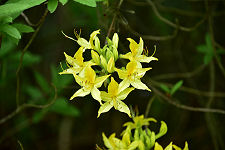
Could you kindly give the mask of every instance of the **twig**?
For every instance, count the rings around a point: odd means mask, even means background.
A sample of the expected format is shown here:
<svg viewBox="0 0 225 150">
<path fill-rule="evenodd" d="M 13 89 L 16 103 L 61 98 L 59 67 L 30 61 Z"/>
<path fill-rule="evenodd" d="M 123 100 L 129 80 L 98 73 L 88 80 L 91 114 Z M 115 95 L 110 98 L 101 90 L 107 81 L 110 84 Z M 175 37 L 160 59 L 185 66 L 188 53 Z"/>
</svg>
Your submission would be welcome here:
<svg viewBox="0 0 225 150">
<path fill-rule="evenodd" d="M 145 113 L 145 118 L 147 118 L 150 111 L 150 110 L 152 103 L 154 100 L 156 96 L 154 94 L 148 102 Z"/>
<path fill-rule="evenodd" d="M 33 26 L 37 26 L 35 24 L 31 23 L 29 19 L 25 14 L 25 13 L 22 12 L 21 15 L 25 20 L 26 21 L 28 25 Z"/>
<path fill-rule="evenodd" d="M 206 65 L 202 65 L 200 66 L 191 72 L 181 73 L 173 73 L 163 74 L 151 77 L 154 79 L 157 80 L 167 79 L 180 78 L 189 78 L 194 76 L 202 71 L 206 68 Z"/>
<path fill-rule="evenodd" d="M 223 92 L 212 92 L 214 93 L 199 90 L 183 86 L 182 86 L 178 89 L 181 91 L 187 92 L 193 94 L 202 96 L 211 97 L 225 97 L 225 93 Z M 154 80 L 149 79 L 149 83 L 150 82 L 155 85 L 155 86 L 160 87 L 160 86 L 162 83 L 162 82 L 158 82 Z M 168 85 L 166 86 L 171 87 L 175 86 L 173 84 L 165 83 L 163 81 L 163 84 Z"/>
<path fill-rule="evenodd" d="M 162 21 L 168 25 L 172 27 L 177 28 L 177 25 L 169 20 L 163 17 L 159 12 L 157 8 L 154 3 L 155 2 L 153 2 L 150 0 L 146 0 L 148 4 L 152 7 L 153 11 L 158 18 Z M 193 30 L 194 30 L 206 20 L 207 16 L 205 15 L 203 18 L 192 27 L 187 28 L 189 27 L 187 27 L 179 26 L 179 28 L 180 30 L 189 32 Z"/>
<path fill-rule="evenodd" d="M 162 41 L 173 39 L 175 37 L 176 37 L 178 30 L 178 28 L 176 28 L 173 33 L 172 35 L 159 36 L 147 35 L 143 35 L 137 32 L 128 25 L 130 24 L 126 24 L 123 22 L 121 22 L 123 26 L 124 25 L 128 31 L 135 35 L 139 37 L 141 37 L 146 40 Z M 178 25 L 176 26 L 178 27 Z"/>
<path fill-rule="evenodd" d="M 23 104 L 17 107 L 17 109 L 3 118 L 0 119 L 0 124 L 2 124 L 14 117 L 14 116 L 22 111 L 27 108 L 39 108 L 41 109 L 46 108 L 52 105 L 55 101 L 57 97 L 57 91 L 56 87 L 52 84 L 52 85 L 54 88 L 54 93 L 55 91 L 54 97 L 50 102 L 50 103 L 44 105 L 28 104 Z"/>
<path fill-rule="evenodd" d="M 225 110 L 217 109 L 204 108 L 198 107 L 193 107 L 177 103 L 176 100 L 168 97 L 151 85 L 149 83 L 148 85 L 157 95 L 158 96 L 162 98 L 167 102 L 172 105 L 173 105 L 178 108 L 191 111 L 200 112 L 216 113 L 221 114 L 225 114 Z"/>
<path fill-rule="evenodd" d="M 39 31 L 44 21 L 46 16 L 47 16 L 48 10 L 46 9 L 43 15 L 38 24 L 39 24 L 39 25 L 33 34 L 29 41 L 26 45 L 22 51 L 22 53 L 20 57 L 20 60 L 19 65 L 16 72 L 17 85 L 16 90 L 16 102 L 18 108 L 19 105 L 19 101 L 20 85 L 20 79 L 19 74 L 22 67 L 23 59 L 24 55 L 31 44 Z"/>
</svg>

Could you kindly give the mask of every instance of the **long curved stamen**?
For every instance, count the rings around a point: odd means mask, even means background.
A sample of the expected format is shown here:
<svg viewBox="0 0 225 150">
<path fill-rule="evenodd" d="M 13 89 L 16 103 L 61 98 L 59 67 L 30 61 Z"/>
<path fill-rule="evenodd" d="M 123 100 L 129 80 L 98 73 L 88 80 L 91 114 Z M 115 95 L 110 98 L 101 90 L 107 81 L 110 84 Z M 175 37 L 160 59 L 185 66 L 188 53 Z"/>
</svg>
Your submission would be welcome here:
<svg viewBox="0 0 225 150">
<path fill-rule="evenodd" d="M 155 47 L 153 54 L 152 53 L 151 57 L 154 56 L 154 55 L 156 51 L 156 45 L 154 45 L 154 49 Z"/>
<path fill-rule="evenodd" d="M 77 41 L 71 37 L 67 36 L 63 31 L 61 31 L 63 35 L 67 38 L 72 39 L 70 40 Z"/>
</svg>

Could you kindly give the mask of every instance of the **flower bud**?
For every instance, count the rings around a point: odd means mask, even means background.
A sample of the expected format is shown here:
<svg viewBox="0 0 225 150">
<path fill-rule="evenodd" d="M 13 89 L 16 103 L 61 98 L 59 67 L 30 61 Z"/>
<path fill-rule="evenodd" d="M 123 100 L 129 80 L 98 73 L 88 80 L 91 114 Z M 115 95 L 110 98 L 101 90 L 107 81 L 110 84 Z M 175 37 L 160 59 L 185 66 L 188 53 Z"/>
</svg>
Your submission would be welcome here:
<svg viewBox="0 0 225 150">
<path fill-rule="evenodd" d="M 93 50 L 91 50 L 91 54 L 92 58 L 97 65 L 101 64 L 100 63 L 100 58 L 98 54 L 98 53 Z"/>
<path fill-rule="evenodd" d="M 103 55 L 100 55 L 100 58 L 101 64 L 106 71 L 107 69 L 107 62 L 105 58 L 104 59 Z"/>
<path fill-rule="evenodd" d="M 113 52 L 108 48 L 107 47 L 106 54 L 106 60 L 109 61 L 109 59 L 113 56 L 114 58 Z"/>
<path fill-rule="evenodd" d="M 96 35 L 95 40 L 95 49 L 99 54 L 100 52 L 100 48 L 101 50 L 100 45 L 100 41 L 98 37 Z"/>
<path fill-rule="evenodd" d="M 115 48 L 119 48 L 118 47 L 119 38 L 117 33 L 114 33 L 112 40 L 112 42 L 115 47 Z"/>
<path fill-rule="evenodd" d="M 108 72 L 110 73 L 114 72 L 115 63 L 113 55 L 108 62 L 107 69 Z"/>
<path fill-rule="evenodd" d="M 115 60 L 115 62 L 118 58 L 118 52 L 117 47 L 116 49 L 114 45 L 113 48 L 113 53 Z"/>
</svg>

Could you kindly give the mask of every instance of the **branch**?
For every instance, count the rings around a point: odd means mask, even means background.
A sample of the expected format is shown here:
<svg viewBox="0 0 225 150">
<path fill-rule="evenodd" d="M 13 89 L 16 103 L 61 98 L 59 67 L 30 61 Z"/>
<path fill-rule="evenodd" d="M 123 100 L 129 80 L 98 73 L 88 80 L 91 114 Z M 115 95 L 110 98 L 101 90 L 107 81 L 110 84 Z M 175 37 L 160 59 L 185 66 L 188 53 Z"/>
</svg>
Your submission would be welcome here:
<svg viewBox="0 0 225 150">
<path fill-rule="evenodd" d="M 160 97 L 162 98 L 168 103 L 175 106 L 175 107 L 186 110 L 198 112 L 205 112 L 212 113 L 225 114 L 225 110 L 217 109 L 204 108 L 198 107 L 193 107 L 177 103 L 176 100 L 168 97 L 151 85 L 149 83 L 148 85 L 155 93 L 156 94 Z"/>
<path fill-rule="evenodd" d="M 14 116 L 27 108 L 39 108 L 41 109 L 46 108 L 52 105 L 55 101 L 57 97 L 57 91 L 56 87 L 52 84 L 52 85 L 54 88 L 54 94 L 55 92 L 54 97 L 50 102 L 50 103 L 44 105 L 28 104 L 23 104 L 19 106 L 18 106 L 16 110 L 9 114 L 5 117 L 0 119 L 0 124 L 2 124 L 14 117 Z"/>
<path fill-rule="evenodd" d="M 22 67 L 22 64 L 24 55 L 31 44 L 39 31 L 47 15 L 48 11 L 48 9 L 46 9 L 43 15 L 38 24 L 39 24 L 37 28 L 33 34 L 29 41 L 26 45 L 22 51 L 22 53 L 20 57 L 20 60 L 19 65 L 16 72 L 16 78 L 17 82 L 16 93 L 16 102 L 18 107 L 19 105 L 19 101 L 20 85 L 20 79 L 19 74 Z"/>
<path fill-rule="evenodd" d="M 210 92 L 202 91 L 195 89 L 183 86 L 182 85 L 179 89 L 179 90 L 193 94 L 202 96 L 211 97 L 225 97 L 225 93 L 223 92 L 212 92 L 214 93 Z M 149 83 L 150 82 L 155 85 L 155 86 L 160 87 L 160 86 L 162 83 L 160 82 L 159 82 L 149 79 Z M 171 88 L 174 86 L 173 84 L 165 83 L 162 84 L 164 84 Z"/>
<path fill-rule="evenodd" d="M 151 77 L 154 79 L 157 80 L 167 79 L 180 78 L 189 78 L 194 76 L 199 73 L 205 69 L 206 65 L 202 65 L 200 66 L 191 72 L 181 73 L 173 73 L 163 74 Z"/>
<path fill-rule="evenodd" d="M 172 27 L 176 28 L 177 26 L 176 24 L 165 18 L 160 14 L 157 8 L 154 3 L 150 0 L 146 0 L 148 4 L 152 7 L 153 11 L 158 18 L 163 22 Z M 207 16 L 205 15 L 203 18 L 192 27 L 187 28 L 189 27 L 187 27 L 179 26 L 179 29 L 183 31 L 189 32 L 193 30 L 194 30 L 206 20 Z"/>
</svg>

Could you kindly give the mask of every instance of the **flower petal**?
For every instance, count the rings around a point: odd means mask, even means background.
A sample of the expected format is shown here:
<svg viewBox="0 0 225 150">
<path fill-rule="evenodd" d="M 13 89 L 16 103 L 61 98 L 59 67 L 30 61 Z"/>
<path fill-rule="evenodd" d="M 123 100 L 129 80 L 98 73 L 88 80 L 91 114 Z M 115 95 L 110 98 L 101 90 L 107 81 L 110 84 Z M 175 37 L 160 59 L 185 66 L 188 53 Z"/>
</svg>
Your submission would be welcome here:
<svg viewBox="0 0 225 150">
<path fill-rule="evenodd" d="M 124 79 L 121 83 L 120 81 L 119 87 L 118 91 L 119 89 L 119 93 L 120 92 L 129 87 L 130 85 L 130 81 L 128 79 Z"/>
<path fill-rule="evenodd" d="M 134 90 L 134 88 L 127 88 L 120 93 L 119 94 L 117 97 L 118 100 L 123 100 L 127 97 L 130 92 Z"/>
<path fill-rule="evenodd" d="M 140 36 L 140 38 L 137 51 L 137 55 L 141 55 L 143 51 L 143 48 L 144 44 L 142 38 Z"/>
<path fill-rule="evenodd" d="M 158 58 L 152 56 L 148 57 L 144 55 L 138 55 L 136 58 L 137 61 L 142 62 L 148 63 L 154 60 L 158 61 Z"/>
<path fill-rule="evenodd" d="M 119 84 L 115 81 L 113 77 L 111 77 L 111 81 L 108 86 L 108 94 L 109 92 L 110 96 L 115 97 L 118 95 L 118 90 Z"/>
<path fill-rule="evenodd" d="M 130 45 L 129 46 L 133 56 L 134 56 L 138 53 L 137 52 L 139 46 L 133 39 L 129 38 L 126 39 L 130 41 Z"/>
<path fill-rule="evenodd" d="M 135 81 L 131 82 L 131 85 L 136 88 L 138 89 L 152 91 L 143 83 L 142 83 L 140 79 L 136 79 Z"/>
<path fill-rule="evenodd" d="M 80 86 L 84 86 L 85 79 L 75 74 L 73 74 L 76 81 Z"/>
<path fill-rule="evenodd" d="M 89 41 L 91 48 L 94 49 L 95 47 L 93 43 L 93 41 L 98 33 L 99 34 L 100 34 L 100 30 L 101 29 L 97 30 L 91 33 Z"/>
<path fill-rule="evenodd" d="M 138 68 L 137 71 L 136 77 L 140 79 L 141 78 L 145 75 L 145 73 L 151 69 L 153 68 Z"/>
<path fill-rule="evenodd" d="M 74 55 L 74 57 L 79 65 L 79 66 L 83 65 L 83 59 L 84 61 L 83 54 L 83 49 L 85 48 L 81 47 L 80 47 Z"/>
<path fill-rule="evenodd" d="M 110 93 L 108 93 L 104 91 L 99 91 L 101 92 L 101 96 L 100 94 L 102 100 L 105 101 L 111 101 L 112 100 L 109 94 Z"/>
<path fill-rule="evenodd" d="M 124 54 L 120 54 L 120 58 L 127 59 L 129 59 L 131 62 L 133 60 L 133 56 L 131 52 L 129 52 L 125 54 L 123 55 Z"/>
<path fill-rule="evenodd" d="M 96 117 L 99 117 L 101 113 L 104 113 L 109 111 L 113 106 L 113 102 L 111 101 L 109 101 L 105 103 L 99 108 L 98 112 L 98 116 Z"/>
<path fill-rule="evenodd" d="M 117 110 L 121 111 L 119 112 L 123 112 L 127 114 L 128 114 L 129 117 L 131 117 L 131 114 L 129 109 L 127 105 L 123 102 L 119 100 L 117 100 L 117 104 L 118 106 Z"/>
<path fill-rule="evenodd" d="M 75 74 L 79 73 L 79 69 L 71 67 L 67 69 L 62 71 L 63 72 L 58 73 L 61 75 L 62 74 Z"/>
<path fill-rule="evenodd" d="M 156 142 L 155 145 L 154 150 L 163 150 L 162 146 L 160 145 Z"/>
<path fill-rule="evenodd" d="M 73 66 L 76 65 L 76 60 L 72 57 L 68 55 L 64 52 L 64 53 L 67 63 Z"/>
<path fill-rule="evenodd" d="M 104 75 L 106 76 L 97 77 L 95 80 L 95 87 L 99 88 L 100 87 L 101 87 L 103 83 L 110 75 Z"/>
<path fill-rule="evenodd" d="M 93 87 L 92 91 L 91 89 L 91 94 L 94 99 L 98 101 L 99 101 L 100 104 L 102 104 L 101 100 L 100 91 L 95 87 Z"/>
<path fill-rule="evenodd" d="M 89 92 L 91 91 L 87 91 L 83 89 L 85 88 L 82 88 L 80 89 L 74 93 L 74 95 L 69 99 L 71 100 L 76 97 L 83 97 L 91 93 Z"/>
<path fill-rule="evenodd" d="M 87 48 L 85 49 L 90 49 L 91 47 L 90 43 L 85 39 L 80 37 L 79 37 L 77 41 L 78 44 L 82 47 Z"/>
<path fill-rule="evenodd" d="M 128 76 L 126 71 L 119 69 L 115 68 L 115 70 L 118 74 L 120 79 L 124 79 L 128 77 L 126 76 Z"/>
<path fill-rule="evenodd" d="M 85 69 L 84 76 L 85 74 L 85 78 L 88 82 L 93 83 L 95 82 L 96 74 L 94 70 L 89 66 L 88 65 Z"/>
</svg>

